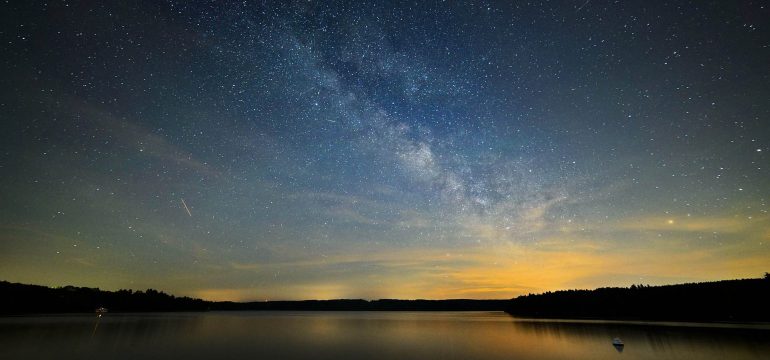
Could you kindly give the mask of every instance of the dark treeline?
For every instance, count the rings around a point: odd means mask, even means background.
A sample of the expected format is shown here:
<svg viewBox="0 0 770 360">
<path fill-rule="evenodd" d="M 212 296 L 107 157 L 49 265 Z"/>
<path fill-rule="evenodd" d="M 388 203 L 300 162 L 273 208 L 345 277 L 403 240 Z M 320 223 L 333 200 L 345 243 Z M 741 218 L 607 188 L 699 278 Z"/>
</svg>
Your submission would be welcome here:
<svg viewBox="0 0 770 360">
<path fill-rule="evenodd" d="M 212 310 L 296 310 L 319 311 L 501 311 L 505 309 L 509 300 L 479 300 L 461 299 L 439 300 L 407 300 L 385 299 L 377 300 L 342 299 L 338 300 L 318 300 L 249 302 L 245 303 L 227 302 L 212 303 Z"/>
<path fill-rule="evenodd" d="M 629 288 L 601 288 L 594 290 L 573 290 L 550 292 L 542 294 L 521 296 L 511 300 L 506 312 L 515 316 L 555 318 L 618 319 L 700 321 L 746 321 L 759 322 L 770 321 L 770 274 L 761 279 L 748 279 L 660 286 L 633 285 Z"/>
<path fill-rule="evenodd" d="M 125 312 L 166 311 L 195 311 L 208 310 L 210 303 L 206 301 L 184 297 L 177 297 L 151 289 L 144 291 L 121 290 L 117 291 L 106 291 L 95 288 L 76 287 L 70 286 L 51 288 L 43 286 L 20 284 L 0 281 L 0 314 L 52 313 L 94 312 L 96 308 L 105 307 L 110 311 Z"/>
<path fill-rule="evenodd" d="M 70 286 L 53 288 L 0 281 L 0 314 L 61 313 L 74 313 L 93 312 L 100 307 L 106 307 L 111 312 L 195 311 L 217 310 L 222 311 L 281 310 L 324 311 L 501 311 L 505 309 L 508 300 L 467 300 L 463 299 L 443 300 L 395 300 L 387 299 L 370 301 L 357 299 L 289 301 L 250 302 L 214 302 L 170 295 L 151 289 L 144 291 L 121 290 L 115 291 L 108 291 L 92 288 Z"/>
<path fill-rule="evenodd" d="M 762 278 L 660 286 L 635 285 L 628 288 L 601 288 L 594 290 L 569 290 L 522 296 L 509 300 L 473 300 L 463 299 L 441 300 L 403 300 L 387 299 L 367 301 L 358 299 L 249 302 L 215 302 L 169 295 L 155 290 L 137 291 L 128 290 L 106 291 L 100 289 L 68 286 L 56 288 L 12 283 L 0 281 L 0 314 L 60 313 L 93 312 L 99 307 L 106 307 L 111 312 L 194 311 L 218 310 L 223 311 L 281 310 L 324 311 L 505 311 L 512 315 L 525 317 L 708 321 L 770 321 L 770 274 Z"/>
</svg>

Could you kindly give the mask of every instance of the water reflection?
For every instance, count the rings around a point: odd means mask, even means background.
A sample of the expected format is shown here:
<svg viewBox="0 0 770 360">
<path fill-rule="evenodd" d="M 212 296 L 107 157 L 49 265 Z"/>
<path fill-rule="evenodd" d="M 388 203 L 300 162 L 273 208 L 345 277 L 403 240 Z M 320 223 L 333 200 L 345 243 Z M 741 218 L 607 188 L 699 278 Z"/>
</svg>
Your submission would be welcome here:
<svg viewBox="0 0 770 360">
<path fill-rule="evenodd" d="M 709 325 L 690 323 L 661 323 L 602 321 L 576 321 L 525 319 L 517 319 L 512 323 L 518 332 L 533 333 L 542 338 L 552 337 L 567 338 L 566 342 L 577 342 L 581 344 L 597 344 L 604 342 L 611 345 L 610 339 L 618 337 L 623 339 L 624 347 L 615 347 L 620 352 L 626 352 L 628 356 L 650 358 L 673 358 L 692 357 L 704 359 L 709 358 L 766 358 L 770 356 L 768 344 L 770 337 L 770 328 L 766 325 L 743 325 L 717 324 Z"/>
<path fill-rule="evenodd" d="M 225 313 L 157 314 L 110 314 L 101 318 L 90 316 L 61 316 L 0 318 L 0 358 L 115 359 L 159 359 L 163 358 L 214 359 L 270 358 L 293 359 L 337 359 L 356 358 L 379 359 L 595 359 L 666 359 L 688 358 L 711 359 L 742 359 L 767 358 L 770 353 L 770 327 L 701 327 L 690 324 L 655 324 L 612 322 L 587 322 L 514 319 L 502 313 L 323 312 L 230 312 Z M 622 338 L 626 346 L 618 348 L 611 343 L 614 337 Z"/>
</svg>

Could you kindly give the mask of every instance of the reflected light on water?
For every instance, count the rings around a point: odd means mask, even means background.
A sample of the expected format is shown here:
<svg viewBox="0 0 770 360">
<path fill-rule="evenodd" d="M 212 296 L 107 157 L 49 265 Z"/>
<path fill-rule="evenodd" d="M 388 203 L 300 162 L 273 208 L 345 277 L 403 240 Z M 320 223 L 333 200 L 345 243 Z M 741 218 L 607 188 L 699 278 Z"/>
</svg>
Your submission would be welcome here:
<svg viewBox="0 0 770 360">
<path fill-rule="evenodd" d="M 115 359 L 163 359 L 172 357 L 186 359 L 244 359 L 248 358 L 313 359 L 552 359 L 660 359 L 696 358 L 701 359 L 755 359 L 770 354 L 770 330 L 766 327 L 696 327 L 686 324 L 656 324 L 609 322 L 554 321 L 515 319 L 503 313 L 459 312 L 225 312 L 185 314 L 110 314 L 101 318 L 90 316 L 61 316 L 0 318 L 0 358 Z M 626 346 L 618 349 L 611 342 L 616 336 L 624 340 Z"/>
</svg>

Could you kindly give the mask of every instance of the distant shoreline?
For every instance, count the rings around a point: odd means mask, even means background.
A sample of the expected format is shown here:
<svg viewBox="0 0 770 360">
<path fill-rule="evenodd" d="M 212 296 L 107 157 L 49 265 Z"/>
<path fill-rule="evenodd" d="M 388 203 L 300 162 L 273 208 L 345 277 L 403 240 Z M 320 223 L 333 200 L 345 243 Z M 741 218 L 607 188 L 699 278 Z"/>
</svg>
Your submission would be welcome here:
<svg viewBox="0 0 770 360">
<path fill-rule="evenodd" d="M 540 318 L 520 317 L 509 315 L 512 321 L 523 323 L 533 323 L 574 325 L 578 326 L 587 325 L 651 326 L 662 327 L 725 329 L 737 329 L 763 331 L 770 331 L 770 322 L 756 321 L 687 321 L 665 320 L 615 319 L 561 318 Z M 254 313 L 261 314 L 272 313 L 276 314 L 305 313 L 327 314 L 342 313 L 354 314 L 359 313 L 419 313 L 423 314 L 436 313 L 506 313 L 502 311 L 468 310 L 453 310 L 447 311 L 425 310 L 305 310 L 209 310 L 205 311 L 174 311 L 160 312 L 156 311 L 142 312 L 114 312 L 108 317 L 181 315 L 186 314 L 197 315 L 231 313 Z M 69 313 L 39 313 L 17 314 L 0 314 L 0 319 L 51 318 L 80 317 L 85 318 L 92 318 L 94 313 L 86 312 L 71 312 Z"/>
<path fill-rule="evenodd" d="M 660 286 L 635 285 L 628 288 L 601 288 L 593 290 L 569 290 L 526 295 L 512 299 L 492 300 L 458 299 L 434 300 L 407 300 L 389 299 L 371 300 L 353 299 L 243 302 L 219 302 L 175 296 L 151 289 L 144 291 L 123 290 L 109 291 L 92 288 L 67 286 L 57 288 L 0 281 L 0 316 L 29 316 L 79 314 L 94 314 L 96 308 L 105 307 L 112 313 L 195 312 L 216 311 L 330 311 L 349 312 L 372 311 L 376 312 L 393 311 L 433 312 L 462 311 L 503 311 L 519 319 L 591 321 L 660 322 L 687 322 L 717 324 L 770 324 L 770 275 L 761 278 Z"/>
<path fill-rule="evenodd" d="M 634 321 L 652 321 L 717 322 L 770 322 L 770 273 L 763 278 L 732 280 L 659 286 L 634 285 L 628 288 L 601 288 L 593 290 L 570 290 L 520 296 L 511 300 L 505 312 L 518 317 L 563 319 L 600 319 Z"/>
</svg>

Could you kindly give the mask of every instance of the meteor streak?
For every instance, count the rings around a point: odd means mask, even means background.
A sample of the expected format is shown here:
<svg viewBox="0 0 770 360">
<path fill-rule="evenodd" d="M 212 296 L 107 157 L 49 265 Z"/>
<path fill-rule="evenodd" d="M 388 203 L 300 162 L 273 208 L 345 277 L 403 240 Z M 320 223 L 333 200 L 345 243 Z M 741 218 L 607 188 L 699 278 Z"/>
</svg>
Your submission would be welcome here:
<svg viewBox="0 0 770 360">
<path fill-rule="evenodd" d="M 184 207 L 184 208 L 190 217 L 193 215 L 191 213 L 183 198 L 180 198 L 181 201 Z"/>
</svg>

